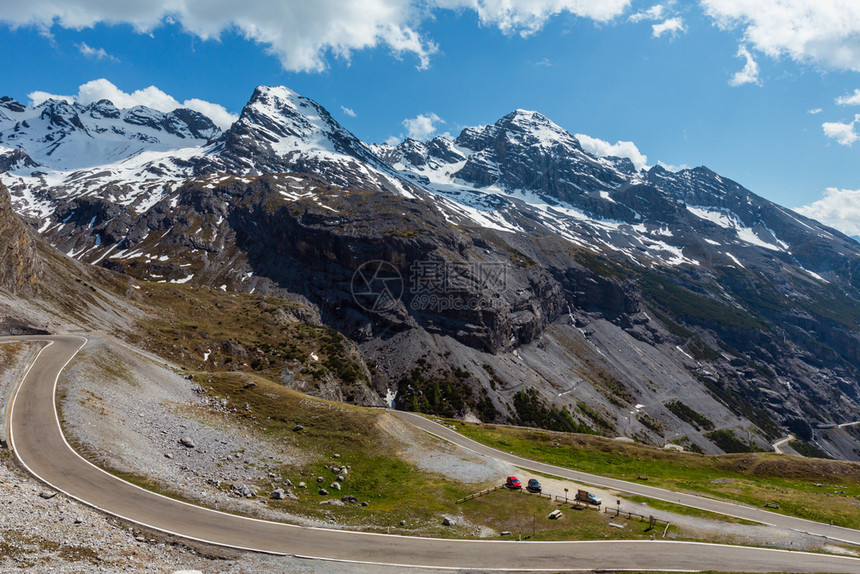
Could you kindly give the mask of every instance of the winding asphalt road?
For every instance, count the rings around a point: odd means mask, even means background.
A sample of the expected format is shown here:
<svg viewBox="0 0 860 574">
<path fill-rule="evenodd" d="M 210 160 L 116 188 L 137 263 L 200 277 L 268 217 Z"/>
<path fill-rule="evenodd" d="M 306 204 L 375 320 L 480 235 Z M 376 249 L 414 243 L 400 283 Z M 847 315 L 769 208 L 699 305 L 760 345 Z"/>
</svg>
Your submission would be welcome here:
<svg viewBox="0 0 860 574">
<path fill-rule="evenodd" d="M 785 454 L 781 449 L 782 445 L 783 446 L 795 438 L 792 434 L 788 435 L 788 436 L 781 438 L 772 444 L 772 448 L 774 449 L 774 452 L 781 454 Z"/>
<path fill-rule="evenodd" d="M 745 505 L 677 492 L 632 482 L 604 477 L 537 462 L 491 448 L 463 436 L 447 427 L 433 422 L 413 413 L 397 411 L 397 415 L 425 431 L 482 455 L 492 457 L 512 464 L 525 469 L 552 475 L 578 482 L 638 495 L 743 519 L 829 538 L 836 542 L 846 543 L 860 546 L 860 531 L 784 515 Z"/>
<path fill-rule="evenodd" d="M 60 373 L 87 340 L 78 336 L 0 338 L 0 342 L 15 341 L 42 341 L 47 343 L 27 372 L 14 397 L 9 419 L 10 441 L 19 462 L 37 478 L 69 496 L 112 515 L 143 526 L 190 539 L 223 546 L 270 553 L 350 562 L 459 569 L 542 571 L 612 569 L 772 572 L 805 572 L 860 573 L 860 559 L 809 553 L 671 541 L 541 542 L 484 541 L 428 539 L 303 527 L 242 517 L 211 510 L 167 498 L 127 483 L 90 464 L 71 449 L 60 430 L 55 404 L 56 383 Z M 407 417 L 427 430 L 480 452 L 475 444 L 458 435 L 446 436 L 444 427 L 432 428 L 430 421 Z M 560 470 L 514 457 L 513 464 L 561 475 Z M 568 471 L 578 480 L 603 481 L 610 487 L 628 490 L 619 482 Z M 490 455 L 510 460 L 510 455 L 491 450 Z M 826 526 L 808 522 L 808 531 Z"/>
</svg>

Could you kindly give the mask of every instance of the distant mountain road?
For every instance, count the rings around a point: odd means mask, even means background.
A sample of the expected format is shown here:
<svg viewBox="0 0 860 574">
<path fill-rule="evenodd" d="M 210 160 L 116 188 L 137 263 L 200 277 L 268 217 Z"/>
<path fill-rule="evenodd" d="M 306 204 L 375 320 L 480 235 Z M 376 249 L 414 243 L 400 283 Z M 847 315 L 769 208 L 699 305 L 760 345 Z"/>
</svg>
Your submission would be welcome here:
<svg viewBox="0 0 860 574">
<path fill-rule="evenodd" d="M 145 527 L 212 544 L 263 552 L 360 563 L 463 569 L 539 571 L 610 569 L 772 572 L 815 572 L 860 573 L 860 560 L 847 557 L 743 547 L 665 541 L 535 542 L 452 540 L 417 538 L 303 527 L 230 515 L 170 499 L 127 483 L 90 464 L 72 450 L 61 432 L 55 406 L 55 388 L 60 372 L 87 340 L 78 336 L 0 338 L 0 341 L 47 341 L 18 388 L 10 412 L 10 443 L 19 462 L 37 478 L 79 501 Z M 557 475 L 560 469 L 512 457 L 514 463 Z M 417 416 L 402 414 L 408 420 L 439 435 L 442 428 Z M 614 488 L 623 482 L 593 477 Z M 844 539 L 851 533 L 860 541 L 860 532 L 840 530 Z M 464 438 L 453 432 L 444 438 L 460 442 Z M 580 480 L 587 475 L 566 470 Z M 804 523 L 805 529 L 812 531 L 815 523 Z M 491 457 L 503 454 L 493 450 Z"/>
<path fill-rule="evenodd" d="M 526 459 L 488 447 L 470 439 L 449 428 L 431 421 L 417 414 L 399 411 L 394 413 L 427 432 L 485 456 L 489 456 L 528 470 L 540 472 L 575 481 L 634 494 L 726 515 L 830 538 L 834 540 L 860 546 L 860 531 L 816 522 L 775 513 L 737 503 L 722 501 L 621 480 L 604 477 L 537 462 Z"/>
<path fill-rule="evenodd" d="M 772 446 L 775 452 L 781 454 L 785 454 L 781 449 L 781 447 L 789 442 L 795 438 L 792 434 L 782 438 L 773 443 Z"/>
</svg>

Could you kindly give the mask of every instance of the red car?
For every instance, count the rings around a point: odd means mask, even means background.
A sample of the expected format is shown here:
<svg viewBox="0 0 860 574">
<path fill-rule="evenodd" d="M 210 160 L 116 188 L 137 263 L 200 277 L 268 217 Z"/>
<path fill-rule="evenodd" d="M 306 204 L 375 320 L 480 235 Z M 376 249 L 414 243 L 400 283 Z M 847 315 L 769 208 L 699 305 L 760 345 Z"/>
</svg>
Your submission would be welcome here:
<svg viewBox="0 0 860 574">
<path fill-rule="evenodd" d="M 513 476 L 507 477 L 505 486 L 511 489 L 521 489 L 522 485 L 519 479 Z"/>
</svg>

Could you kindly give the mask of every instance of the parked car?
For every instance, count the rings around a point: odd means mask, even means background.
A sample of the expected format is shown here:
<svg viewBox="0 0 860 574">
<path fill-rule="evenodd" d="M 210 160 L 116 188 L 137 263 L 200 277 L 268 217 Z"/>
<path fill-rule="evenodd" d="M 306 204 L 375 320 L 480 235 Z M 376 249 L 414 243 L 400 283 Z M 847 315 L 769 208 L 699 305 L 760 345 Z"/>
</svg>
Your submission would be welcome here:
<svg viewBox="0 0 860 574">
<path fill-rule="evenodd" d="M 521 489 L 522 485 L 519 479 L 514 476 L 507 477 L 505 486 L 512 489 Z"/>
<path fill-rule="evenodd" d="M 542 489 L 541 485 L 537 479 L 532 478 L 528 482 L 526 488 L 529 492 L 540 493 Z"/>
<path fill-rule="evenodd" d="M 581 490 L 578 490 L 575 498 L 579 501 L 589 504 L 599 506 L 602 504 L 602 499 L 587 491 L 579 489 Z"/>
</svg>

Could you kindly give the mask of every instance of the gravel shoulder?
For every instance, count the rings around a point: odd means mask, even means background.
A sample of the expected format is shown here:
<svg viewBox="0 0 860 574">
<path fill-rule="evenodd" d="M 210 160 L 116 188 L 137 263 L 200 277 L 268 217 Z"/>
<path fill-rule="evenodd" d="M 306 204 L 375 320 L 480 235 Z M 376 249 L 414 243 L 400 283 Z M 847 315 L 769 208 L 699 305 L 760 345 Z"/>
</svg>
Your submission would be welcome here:
<svg viewBox="0 0 860 574">
<path fill-rule="evenodd" d="M 267 507 L 264 496 L 246 500 L 216 487 L 218 480 L 247 481 L 288 478 L 270 476 L 269 469 L 287 462 L 300 462 L 304 454 L 270 440 L 232 420 L 218 399 L 201 393 L 197 384 L 164 364 L 105 338 L 93 338 L 61 378 L 61 409 L 69 439 L 87 449 L 102 464 L 127 473 L 147 477 L 181 495 L 221 509 L 306 524 L 324 525 L 318 521 L 295 517 Z M 5 524 L 0 528 L 0 570 L 26 568 L 34 572 L 291 572 L 331 574 L 366 572 L 368 566 L 268 556 L 194 545 L 156 533 L 146 532 L 93 510 L 47 488 L 20 471 L 8 450 L 0 450 L 0 506 Z M 397 441 L 399 454 L 419 469 L 477 485 L 501 481 L 512 473 L 527 481 L 533 475 L 492 459 L 477 458 L 471 453 L 432 438 L 395 417 L 383 414 L 377 422 Z M 680 525 L 685 536 L 697 535 L 718 541 L 791 548 L 841 551 L 816 538 L 789 531 L 776 531 L 764 527 L 726 523 L 660 511 L 624 502 L 622 507 Z M 12 389 L 38 351 L 38 345 L 0 345 L 0 412 L 5 415 Z M 549 493 L 575 492 L 581 485 L 535 475 Z M 372 567 L 382 574 L 407 571 L 400 567 Z M 607 500 L 614 500 L 618 493 L 589 489 Z M 182 445 L 183 439 L 193 443 L 193 448 Z"/>
<path fill-rule="evenodd" d="M 234 407 L 225 399 L 205 393 L 197 383 L 161 363 L 155 362 L 107 339 L 94 338 L 89 342 L 61 376 L 61 414 L 68 439 L 101 466 L 137 476 L 145 476 L 159 487 L 210 507 L 265 518 L 313 526 L 338 527 L 332 523 L 289 514 L 266 505 L 267 493 L 245 498 L 220 488 L 221 484 L 244 485 L 267 483 L 273 490 L 289 480 L 295 485 L 307 477 L 283 475 L 280 468 L 300 465 L 308 454 L 259 432 L 256 424 L 248 425 L 237 421 Z M 400 455 L 423 471 L 441 474 L 466 483 L 483 483 L 502 479 L 510 470 L 508 466 L 492 459 L 475 459 L 467 452 L 429 436 L 382 412 L 376 422 L 386 433 Z M 206 384 L 203 376 L 199 385 Z"/>
<path fill-rule="evenodd" d="M 242 449 L 246 455 L 228 471 L 238 477 L 257 476 L 260 471 L 243 462 L 263 462 L 276 455 L 284 458 L 298 456 L 277 445 L 262 445 L 257 437 L 240 428 L 226 428 L 200 419 L 197 409 L 212 407 L 195 389 L 195 385 L 161 363 L 155 362 L 107 339 L 94 339 L 70 366 L 68 375 L 61 379 L 63 411 L 69 422 L 71 439 L 94 441 L 93 450 L 106 449 L 106 462 L 130 472 L 150 471 L 161 480 L 172 481 L 190 497 L 196 493 L 210 500 L 216 491 L 199 478 L 212 470 L 208 462 Z M 222 573 L 270 572 L 308 574 L 358 574 L 369 571 L 366 565 L 272 556 L 193 544 L 158 533 L 145 531 L 74 501 L 33 479 L 18 467 L 10 450 L 0 448 L 0 571 L 87 573 L 93 572 Z M 0 412 L 3 430 L 6 426 L 6 413 L 15 387 L 40 347 L 34 344 L 0 345 Z M 438 572 L 434 570 L 375 566 L 372 571 L 382 574 Z M 195 450 L 199 457 L 182 455 L 184 448 L 177 441 L 184 436 L 195 436 Z M 457 455 L 449 453 L 440 457 L 426 457 L 428 468 L 439 468 L 439 461 Z M 430 452 L 428 447 L 417 447 L 416 456 Z M 484 478 L 486 471 L 481 469 L 476 477 Z M 164 457 L 164 453 L 174 453 L 173 460 Z M 254 511 L 259 502 L 248 502 Z M 246 501 L 227 500 L 225 504 Z"/>
</svg>

